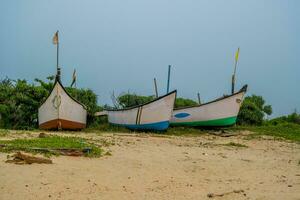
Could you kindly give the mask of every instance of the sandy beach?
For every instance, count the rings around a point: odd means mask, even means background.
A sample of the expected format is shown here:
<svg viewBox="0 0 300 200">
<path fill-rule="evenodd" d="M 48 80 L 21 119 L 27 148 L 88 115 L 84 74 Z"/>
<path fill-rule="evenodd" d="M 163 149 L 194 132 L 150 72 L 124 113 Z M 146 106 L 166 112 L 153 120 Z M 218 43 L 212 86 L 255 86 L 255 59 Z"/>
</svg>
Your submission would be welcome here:
<svg viewBox="0 0 300 200">
<path fill-rule="evenodd" d="M 193 136 L 167 136 L 143 134 L 109 134 L 77 133 L 76 136 L 84 137 L 96 141 L 105 140 L 109 145 L 104 149 L 112 153 L 98 158 L 74 157 L 61 156 L 57 157 L 51 157 L 53 164 L 42 164 L 20 165 L 5 163 L 7 154 L 0 152 L 0 200 L 59 199 L 225 199 L 255 199 L 259 200 L 268 199 L 286 199 L 293 200 L 300 199 L 300 144 L 264 138 L 247 140 L 245 134 L 231 137 L 222 137 L 209 135 Z M 246 147 L 226 146 L 230 141 L 248 146 Z M 5 139 L 10 139 L 23 136 L 13 135 Z M 28 137 L 35 137 L 35 133 L 25 136 Z"/>
</svg>

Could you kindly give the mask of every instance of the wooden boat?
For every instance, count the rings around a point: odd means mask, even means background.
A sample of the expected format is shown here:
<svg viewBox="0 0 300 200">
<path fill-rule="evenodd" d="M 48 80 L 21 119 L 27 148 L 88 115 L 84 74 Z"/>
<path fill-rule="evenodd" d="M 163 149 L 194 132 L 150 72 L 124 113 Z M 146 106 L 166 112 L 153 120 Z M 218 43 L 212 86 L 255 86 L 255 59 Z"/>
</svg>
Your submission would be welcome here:
<svg viewBox="0 0 300 200">
<path fill-rule="evenodd" d="M 123 126 L 135 130 L 152 130 L 161 131 L 165 130 L 169 127 L 169 123 L 171 118 L 174 105 L 176 97 L 176 90 L 173 91 L 150 102 L 144 104 L 129 108 L 114 110 L 107 110 L 109 124 L 110 123 L 114 125 Z"/>
<path fill-rule="evenodd" d="M 226 126 L 235 125 L 236 121 L 243 98 L 244 95 L 247 90 L 247 84 L 241 90 L 231 95 L 222 97 L 213 101 L 196 106 L 180 108 L 174 109 L 173 114 L 171 121 L 171 126 Z"/>
<path fill-rule="evenodd" d="M 85 106 L 70 96 L 63 86 L 57 77 L 53 87 L 53 88 L 49 95 L 43 104 L 39 108 L 38 110 L 39 128 L 44 129 L 72 129 L 70 130 L 82 129 L 86 127 L 87 110 L 86 110 Z"/>
</svg>

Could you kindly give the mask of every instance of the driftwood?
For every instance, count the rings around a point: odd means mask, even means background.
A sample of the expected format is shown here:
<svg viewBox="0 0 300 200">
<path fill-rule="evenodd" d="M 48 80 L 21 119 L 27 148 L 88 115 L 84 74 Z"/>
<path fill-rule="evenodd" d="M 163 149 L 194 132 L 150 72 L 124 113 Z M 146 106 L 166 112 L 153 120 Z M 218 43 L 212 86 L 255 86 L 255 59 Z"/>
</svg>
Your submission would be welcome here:
<svg viewBox="0 0 300 200">
<path fill-rule="evenodd" d="M 30 164 L 34 163 L 45 164 L 52 164 L 52 160 L 45 158 L 38 157 L 29 155 L 19 152 L 16 152 L 12 157 L 14 158 L 11 160 L 7 160 L 6 163 L 24 164 Z"/>
<path fill-rule="evenodd" d="M 206 196 L 210 198 L 219 197 L 223 197 L 223 196 L 235 193 L 241 193 L 245 196 L 246 196 L 246 192 L 245 194 L 244 190 L 232 190 L 234 191 L 218 194 L 210 193 Z"/>
</svg>

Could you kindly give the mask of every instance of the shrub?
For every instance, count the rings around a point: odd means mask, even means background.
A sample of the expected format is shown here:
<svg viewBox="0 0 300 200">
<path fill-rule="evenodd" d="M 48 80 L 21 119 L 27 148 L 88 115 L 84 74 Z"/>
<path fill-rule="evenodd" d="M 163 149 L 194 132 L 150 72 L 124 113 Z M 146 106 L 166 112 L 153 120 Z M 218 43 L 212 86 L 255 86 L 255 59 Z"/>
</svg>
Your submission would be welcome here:
<svg viewBox="0 0 300 200">
<path fill-rule="evenodd" d="M 134 94 L 123 94 L 125 95 L 120 95 L 117 99 L 117 101 L 118 105 L 122 108 L 127 108 L 135 106 L 149 102 L 155 99 L 155 97 L 153 96 L 142 96 Z"/>
<path fill-rule="evenodd" d="M 253 95 L 245 98 L 242 104 L 239 114 L 238 113 L 237 123 L 241 125 L 260 125 L 264 122 L 263 121 L 265 115 L 271 115 L 272 113 L 272 109 L 271 105 L 265 105 L 265 101 L 262 96 Z"/>
<path fill-rule="evenodd" d="M 117 103 L 119 107 L 124 108 L 126 108 L 135 106 L 149 102 L 155 99 L 155 97 L 153 96 L 142 96 L 134 94 L 123 94 L 125 95 L 120 95 L 117 99 Z M 190 99 L 184 98 L 176 98 L 174 107 L 176 108 L 189 106 L 193 106 L 198 105 L 198 103 Z"/>
<path fill-rule="evenodd" d="M 176 99 L 175 104 L 175 108 L 185 107 L 198 105 L 198 103 L 193 100 L 185 98 L 182 98 L 180 97 Z"/>
<path fill-rule="evenodd" d="M 266 122 L 266 125 L 274 125 L 290 123 L 299 124 L 300 126 L 300 116 L 296 111 L 291 114 L 286 116 L 284 116 L 278 117 Z"/>
</svg>

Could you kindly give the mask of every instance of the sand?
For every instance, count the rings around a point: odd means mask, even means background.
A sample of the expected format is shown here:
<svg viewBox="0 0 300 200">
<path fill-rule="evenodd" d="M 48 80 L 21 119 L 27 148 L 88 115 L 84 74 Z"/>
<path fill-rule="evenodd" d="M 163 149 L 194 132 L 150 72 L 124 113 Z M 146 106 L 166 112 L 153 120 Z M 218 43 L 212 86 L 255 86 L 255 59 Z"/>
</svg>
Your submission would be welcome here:
<svg viewBox="0 0 300 200">
<path fill-rule="evenodd" d="M 204 135 L 193 137 L 178 137 L 174 136 L 160 137 L 154 135 L 136 134 L 103 134 L 103 135 L 79 133 L 75 135 L 95 140 L 105 140 L 113 144 L 104 148 L 113 154 L 97 158 L 73 157 L 62 156 L 58 157 L 52 157 L 54 164 L 49 165 L 45 164 L 19 165 L 5 163 L 7 154 L 0 152 L 0 200 L 58 199 L 198 199 L 255 199 L 260 200 L 285 199 L 292 200 L 300 199 L 300 144 L 275 140 L 268 138 L 246 140 L 244 135 L 223 138 L 218 136 Z M 235 142 L 249 146 L 247 147 L 223 146 L 230 142 Z M 224 196 L 208 198 L 209 193 L 216 194 L 224 194 Z"/>
</svg>

